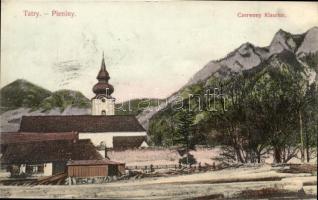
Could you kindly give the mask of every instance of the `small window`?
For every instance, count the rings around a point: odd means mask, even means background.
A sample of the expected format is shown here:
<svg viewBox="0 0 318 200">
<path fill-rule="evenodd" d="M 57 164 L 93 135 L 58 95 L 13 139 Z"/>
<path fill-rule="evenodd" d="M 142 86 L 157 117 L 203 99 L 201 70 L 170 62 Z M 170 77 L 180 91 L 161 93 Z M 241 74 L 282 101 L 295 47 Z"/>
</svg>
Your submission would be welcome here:
<svg viewBox="0 0 318 200">
<path fill-rule="evenodd" d="M 44 164 L 40 164 L 38 165 L 26 165 L 26 172 L 27 174 L 31 174 L 44 173 Z"/>
<path fill-rule="evenodd" d="M 102 110 L 101 114 L 104 115 L 106 115 L 106 111 L 104 110 Z"/>
<path fill-rule="evenodd" d="M 28 174 L 32 174 L 34 170 L 34 166 L 32 165 L 26 165 L 26 173 Z"/>
<path fill-rule="evenodd" d="M 102 98 L 102 102 L 105 103 L 106 99 L 105 101 L 105 98 Z"/>
<path fill-rule="evenodd" d="M 40 165 L 38 165 L 38 171 L 36 172 L 40 173 L 44 173 L 44 164 Z"/>
</svg>

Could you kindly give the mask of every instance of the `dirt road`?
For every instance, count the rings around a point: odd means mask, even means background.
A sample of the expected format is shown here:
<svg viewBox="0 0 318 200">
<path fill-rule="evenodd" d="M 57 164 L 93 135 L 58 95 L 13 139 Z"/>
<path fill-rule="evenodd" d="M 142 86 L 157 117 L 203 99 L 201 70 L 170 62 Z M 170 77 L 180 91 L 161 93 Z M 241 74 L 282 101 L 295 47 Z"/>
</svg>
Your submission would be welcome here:
<svg viewBox="0 0 318 200">
<path fill-rule="evenodd" d="M 300 195 L 304 198 L 317 196 L 317 176 L 306 173 L 299 174 L 281 173 L 277 172 L 269 166 L 265 166 L 259 167 L 254 167 L 231 169 L 187 175 L 182 175 L 171 177 L 148 178 L 137 180 L 132 180 L 122 181 L 99 185 L 98 184 L 70 186 L 0 186 L 0 191 L 1 197 L 22 198 L 90 198 L 117 199 L 201 199 L 230 198 L 239 197 L 245 191 L 262 191 L 263 194 L 266 189 L 266 194 L 273 195 L 267 191 L 275 191 L 275 193 L 285 192 L 285 195 L 290 195 L 295 196 Z"/>
</svg>

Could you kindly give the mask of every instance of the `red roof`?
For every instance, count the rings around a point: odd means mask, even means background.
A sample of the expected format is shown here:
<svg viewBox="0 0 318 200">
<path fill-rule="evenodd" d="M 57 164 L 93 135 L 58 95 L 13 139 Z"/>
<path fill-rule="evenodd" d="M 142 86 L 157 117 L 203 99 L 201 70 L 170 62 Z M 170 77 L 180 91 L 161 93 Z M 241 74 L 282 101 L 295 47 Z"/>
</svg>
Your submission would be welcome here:
<svg viewBox="0 0 318 200">
<path fill-rule="evenodd" d="M 118 162 L 105 159 L 101 160 L 71 160 L 67 162 L 67 165 L 70 166 L 87 165 L 112 165 L 125 164 L 123 163 Z"/>
<path fill-rule="evenodd" d="M 52 133 L 45 133 L 27 132 L 6 132 L 0 134 L 0 144 L 7 144 L 20 143 L 24 143 L 42 141 L 62 140 L 78 140 L 78 133 L 76 132 L 72 132 Z"/>
<path fill-rule="evenodd" d="M 75 141 L 67 140 L 61 140 L 41 141 L 21 143 L 17 143 L 4 145 L 5 146 L 1 160 L 2 163 L 12 164 L 13 163 L 42 163 L 60 161 L 66 162 L 69 160 L 101 160 L 104 158 L 96 150 L 94 146 L 89 139 L 85 139 L 81 140 Z"/>
</svg>

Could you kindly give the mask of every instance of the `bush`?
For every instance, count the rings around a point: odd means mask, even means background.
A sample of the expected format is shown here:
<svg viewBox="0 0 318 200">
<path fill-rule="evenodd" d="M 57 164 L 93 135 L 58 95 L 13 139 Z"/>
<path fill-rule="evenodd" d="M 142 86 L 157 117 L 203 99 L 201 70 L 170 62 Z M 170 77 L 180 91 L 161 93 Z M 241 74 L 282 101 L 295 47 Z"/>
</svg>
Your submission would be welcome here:
<svg viewBox="0 0 318 200">
<path fill-rule="evenodd" d="M 186 155 L 183 157 L 179 159 L 179 163 L 182 164 L 189 164 L 190 166 L 197 163 L 197 162 L 193 155 L 189 154 L 188 155 L 188 162 L 190 163 L 187 163 L 187 156 Z"/>
</svg>

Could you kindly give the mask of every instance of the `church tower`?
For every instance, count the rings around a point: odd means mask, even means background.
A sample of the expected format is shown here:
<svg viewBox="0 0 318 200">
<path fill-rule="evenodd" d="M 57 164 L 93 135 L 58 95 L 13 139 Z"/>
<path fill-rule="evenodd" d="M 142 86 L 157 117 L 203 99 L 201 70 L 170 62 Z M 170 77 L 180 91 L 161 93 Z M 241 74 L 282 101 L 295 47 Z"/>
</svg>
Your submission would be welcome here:
<svg viewBox="0 0 318 200">
<path fill-rule="evenodd" d="M 110 77 L 106 69 L 104 57 L 104 54 L 103 56 L 101 66 L 101 68 L 97 76 L 98 83 L 94 85 L 93 90 L 95 94 L 95 96 L 92 100 L 92 115 L 114 115 L 115 107 L 115 100 L 111 95 L 114 91 L 114 89 L 112 85 L 108 83 Z"/>
</svg>

